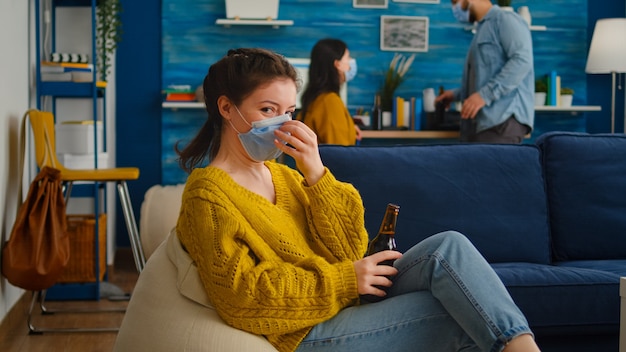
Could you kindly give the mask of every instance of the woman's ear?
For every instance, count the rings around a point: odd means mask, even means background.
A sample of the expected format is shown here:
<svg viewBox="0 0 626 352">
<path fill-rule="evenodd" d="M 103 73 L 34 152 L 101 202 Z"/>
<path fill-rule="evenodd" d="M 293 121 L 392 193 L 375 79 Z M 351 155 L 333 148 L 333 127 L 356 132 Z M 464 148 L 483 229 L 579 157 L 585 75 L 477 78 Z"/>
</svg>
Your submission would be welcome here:
<svg viewBox="0 0 626 352">
<path fill-rule="evenodd" d="M 225 119 L 229 120 L 231 119 L 230 114 L 231 114 L 231 110 L 233 110 L 233 105 L 231 101 L 225 96 L 223 95 L 218 98 L 217 103 L 218 109 L 220 113 L 220 115 L 224 117 Z"/>
<path fill-rule="evenodd" d="M 341 68 L 340 69 L 342 63 L 341 60 L 334 60 L 334 67 L 340 72 L 342 71 Z"/>
</svg>

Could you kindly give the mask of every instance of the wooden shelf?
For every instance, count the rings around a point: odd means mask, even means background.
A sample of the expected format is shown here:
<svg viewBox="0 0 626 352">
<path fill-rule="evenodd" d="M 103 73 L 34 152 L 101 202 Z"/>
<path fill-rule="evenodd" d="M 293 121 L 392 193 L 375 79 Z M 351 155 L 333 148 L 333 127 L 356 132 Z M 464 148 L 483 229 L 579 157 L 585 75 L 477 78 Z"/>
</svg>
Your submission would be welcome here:
<svg viewBox="0 0 626 352">
<path fill-rule="evenodd" d="M 273 28 L 277 28 L 281 26 L 291 26 L 294 24 L 293 20 L 283 20 L 261 19 L 256 20 L 246 19 L 217 19 L 215 23 L 218 25 L 222 25 L 226 27 L 229 27 L 233 25 L 242 25 L 265 26 L 272 26 Z"/>
<path fill-rule="evenodd" d="M 362 130 L 362 137 L 365 139 L 459 139 L 459 131 L 440 131 L 424 130 L 420 131 L 398 130 Z"/>
</svg>

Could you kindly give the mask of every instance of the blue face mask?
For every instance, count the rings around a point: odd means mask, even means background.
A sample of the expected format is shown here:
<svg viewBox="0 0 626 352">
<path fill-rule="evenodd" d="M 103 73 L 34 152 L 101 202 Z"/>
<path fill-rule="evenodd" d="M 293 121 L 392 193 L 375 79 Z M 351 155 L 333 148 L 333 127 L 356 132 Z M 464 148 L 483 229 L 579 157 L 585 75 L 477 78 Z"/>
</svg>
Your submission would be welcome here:
<svg viewBox="0 0 626 352">
<path fill-rule="evenodd" d="M 245 122 L 253 128 L 249 132 L 243 133 L 239 132 L 231 123 L 231 126 L 237 131 L 239 140 L 247 153 L 253 160 L 260 162 L 275 159 L 283 153 L 274 144 L 275 136 L 274 131 L 281 127 L 287 121 L 291 120 L 290 116 L 286 114 L 250 123 L 245 119 L 236 106 L 234 107 Z"/>
<path fill-rule="evenodd" d="M 349 62 L 349 70 L 345 72 L 345 76 L 346 82 L 353 80 L 357 73 L 357 64 L 355 59 L 353 57 Z"/>
<path fill-rule="evenodd" d="M 461 0 L 458 0 L 457 3 L 452 6 L 453 15 L 459 22 L 464 23 L 469 23 L 470 19 L 469 4 L 467 10 L 463 10 L 462 8 L 462 4 Z"/>
</svg>

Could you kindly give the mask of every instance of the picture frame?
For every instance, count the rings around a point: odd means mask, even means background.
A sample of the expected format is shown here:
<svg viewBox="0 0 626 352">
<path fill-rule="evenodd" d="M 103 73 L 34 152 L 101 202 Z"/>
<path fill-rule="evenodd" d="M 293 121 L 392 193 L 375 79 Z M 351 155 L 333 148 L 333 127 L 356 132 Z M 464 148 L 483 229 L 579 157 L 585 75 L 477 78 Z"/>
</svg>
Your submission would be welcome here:
<svg viewBox="0 0 626 352">
<path fill-rule="evenodd" d="M 399 16 L 383 15 L 380 19 L 380 50 L 385 51 L 428 52 L 429 27 L 429 18 L 424 16 Z"/>
<path fill-rule="evenodd" d="M 407 3 L 416 3 L 433 4 L 439 4 L 440 2 L 440 0 L 393 0 L 394 2 Z"/>
<path fill-rule="evenodd" d="M 353 7 L 356 8 L 388 8 L 388 0 L 353 0 Z"/>
</svg>

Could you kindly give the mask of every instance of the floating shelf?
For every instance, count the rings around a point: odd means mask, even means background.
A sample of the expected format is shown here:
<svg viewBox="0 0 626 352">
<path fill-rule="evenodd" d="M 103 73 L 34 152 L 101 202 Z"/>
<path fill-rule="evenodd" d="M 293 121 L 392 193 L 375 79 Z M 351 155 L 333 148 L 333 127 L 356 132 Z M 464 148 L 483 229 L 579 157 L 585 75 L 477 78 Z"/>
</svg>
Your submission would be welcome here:
<svg viewBox="0 0 626 352">
<path fill-rule="evenodd" d="M 558 106 L 551 106 L 545 105 L 547 106 L 535 106 L 535 111 L 538 112 L 569 112 L 573 113 L 582 112 L 597 112 L 601 111 L 601 106 L 592 106 L 582 105 L 566 107 Z"/>
<path fill-rule="evenodd" d="M 178 109 L 203 109 L 205 106 L 205 104 L 201 102 L 163 102 L 162 105 L 163 108 Z"/>
<path fill-rule="evenodd" d="M 547 29 L 547 27 L 542 25 L 531 25 L 530 28 L 531 31 L 546 31 Z M 470 31 L 475 34 L 476 30 L 477 29 L 473 26 L 467 26 L 463 28 L 467 31 Z"/>
<path fill-rule="evenodd" d="M 277 28 L 281 26 L 292 26 L 295 22 L 292 20 L 283 20 L 261 19 L 217 19 L 215 23 L 218 25 L 222 25 L 226 27 L 229 27 L 233 25 L 243 25 L 266 26 L 272 26 L 273 28 Z"/>
</svg>

